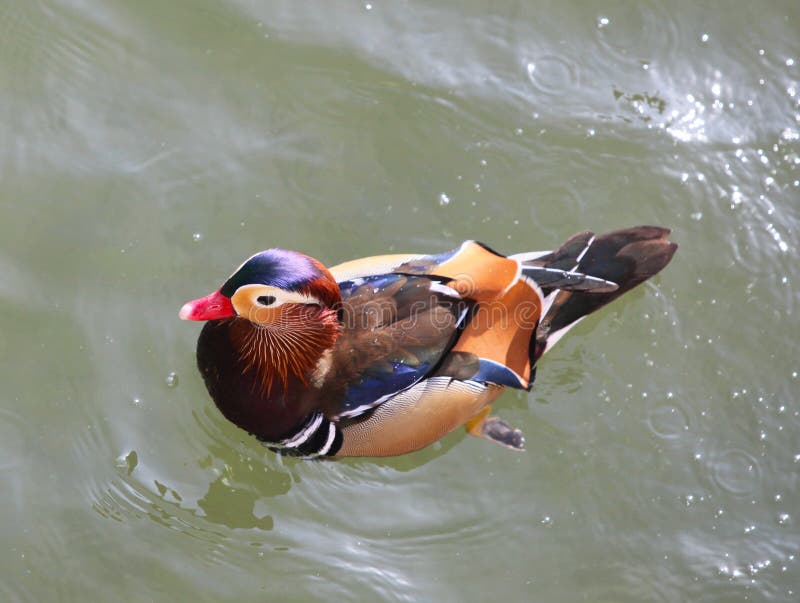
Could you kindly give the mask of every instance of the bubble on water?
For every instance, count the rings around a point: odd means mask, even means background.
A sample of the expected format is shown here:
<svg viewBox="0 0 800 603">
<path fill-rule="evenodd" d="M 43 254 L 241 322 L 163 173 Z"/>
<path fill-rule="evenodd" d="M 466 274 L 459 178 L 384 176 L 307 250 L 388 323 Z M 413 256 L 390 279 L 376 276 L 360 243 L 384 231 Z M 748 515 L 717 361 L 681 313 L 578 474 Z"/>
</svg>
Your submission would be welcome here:
<svg viewBox="0 0 800 603">
<path fill-rule="evenodd" d="M 704 43 L 708 42 L 709 38 L 709 34 L 705 33 L 703 33 L 700 38 L 702 40 L 700 41 Z"/>
<path fill-rule="evenodd" d="M 447 194 L 445 193 L 440 193 L 439 198 L 439 205 L 442 206 L 446 206 L 450 204 L 451 200 Z"/>
<path fill-rule="evenodd" d="M 142 406 L 142 402 L 140 398 L 136 397 L 135 396 L 132 400 L 133 404 L 138 407 L 140 407 Z"/>
<path fill-rule="evenodd" d="M 603 16 L 598 18 L 597 23 L 597 27 L 601 29 L 609 25 L 611 23 L 610 22 L 609 18 Z"/>
<path fill-rule="evenodd" d="M 173 388 L 178 385 L 178 376 L 175 371 L 171 371 L 167 376 L 165 381 L 168 387 Z"/>
<path fill-rule="evenodd" d="M 690 215 L 691 219 L 695 221 L 699 221 L 703 218 L 703 213 L 698 211 L 699 212 L 695 212 Z"/>
<path fill-rule="evenodd" d="M 795 61 L 791 58 L 787 58 L 785 62 L 786 66 L 793 66 Z"/>
<path fill-rule="evenodd" d="M 543 516 L 540 522 L 542 525 L 549 526 L 553 524 L 553 521 L 551 517 L 546 515 L 547 516 Z"/>
<path fill-rule="evenodd" d="M 198 232 L 194 233 L 193 233 L 192 237 L 193 241 L 198 242 L 202 239 L 202 234 Z"/>
<path fill-rule="evenodd" d="M 779 524 L 781 525 L 785 525 L 789 523 L 791 519 L 790 515 L 787 513 L 780 513 L 777 519 Z"/>
</svg>

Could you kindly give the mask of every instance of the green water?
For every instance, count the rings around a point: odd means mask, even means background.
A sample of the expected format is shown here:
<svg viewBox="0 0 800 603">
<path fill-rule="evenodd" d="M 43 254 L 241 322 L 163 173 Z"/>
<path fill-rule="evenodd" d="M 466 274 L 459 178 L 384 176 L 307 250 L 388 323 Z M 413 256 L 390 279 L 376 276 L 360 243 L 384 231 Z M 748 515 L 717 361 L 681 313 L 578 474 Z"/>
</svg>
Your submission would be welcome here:
<svg viewBox="0 0 800 603">
<path fill-rule="evenodd" d="M 1 601 L 449 601 L 638 602 L 796 601 L 800 596 L 799 222 L 800 218 L 800 3 L 787 2 L 454 2 L 348 2 L 5 0 L 0 5 L 0 576 Z M 508 253 L 551 247 L 584 227 L 599 231 L 642 223 L 670 226 L 680 247 L 671 266 L 650 283 L 584 322 L 541 363 L 533 393 L 507 393 L 495 406 L 501 416 L 527 433 L 527 452 L 518 454 L 457 433 L 418 454 L 380 461 L 306 462 L 276 457 L 218 415 L 193 365 L 198 326 L 176 319 L 181 303 L 211 291 L 248 255 L 271 245 L 299 249 L 329 263 L 388 251 L 436 252 L 473 237 Z"/>
</svg>

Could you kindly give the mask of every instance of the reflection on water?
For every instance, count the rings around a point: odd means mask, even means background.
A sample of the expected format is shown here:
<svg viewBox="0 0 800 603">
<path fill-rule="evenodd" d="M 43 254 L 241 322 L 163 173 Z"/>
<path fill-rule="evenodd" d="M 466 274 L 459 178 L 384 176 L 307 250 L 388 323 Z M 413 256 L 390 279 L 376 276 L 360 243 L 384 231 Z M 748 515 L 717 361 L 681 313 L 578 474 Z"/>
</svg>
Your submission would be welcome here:
<svg viewBox="0 0 800 603">
<path fill-rule="evenodd" d="M 0 208 L 0 377 L 5 387 L 0 412 L 0 537 L 0 600 L 435 600 L 794 601 L 797 597 L 800 472 L 796 297 L 800 178 L 800 13 L 794 3 L 740 4 L 722 9 L 685 2 L 532 2 L 493 7 L 483 3 L 314 3 L 47 1 L 0 5 L 0 81 L 5 92 L 0 102 Z M 455 432 L 427 450 L 396 459 L 308 462 L 278 457 L 219 416 L 194 368 L 195 329 L 175 319 L 180 302 L 214 285 L 241 258 L 270 245 L 297 248 L 331 263 L 386 251 L 442 251 L 474 237 L 508 253 L 551 246 L 581 228 L 608 229 L 637 223 L 669 225 L 682 248 L 665 274 L 578 327 L 541 365 L 534 391 L 504 395 L 495 411 L 527 434 L 527 453 L 517 455 Z"/>
</svg>

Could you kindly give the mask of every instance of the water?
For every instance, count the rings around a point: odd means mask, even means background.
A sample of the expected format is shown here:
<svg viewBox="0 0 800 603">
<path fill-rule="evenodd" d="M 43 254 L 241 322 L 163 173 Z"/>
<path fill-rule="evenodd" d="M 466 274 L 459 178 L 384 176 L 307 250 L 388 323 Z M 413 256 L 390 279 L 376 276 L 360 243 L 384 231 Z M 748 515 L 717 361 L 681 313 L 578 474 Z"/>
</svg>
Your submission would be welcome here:
<svg viewBox="0 0 800 603">
<path fill-rule="evenodd" d="M 800 432 L 797 261 L 800 222 L 800 5 L 791 1 L 763 3 L 555 2 L 306 3 L 45 0 L 0 4 L 0 212 L 0 379 L 4 385 L 0 403 L 0 599 L 10 601 L 265 601 L 380 600 L 391 601 L 796 601 L 800 590 Z M 330 263 L 385 251 L 439 251 L 474 237 L 508 253 L 546 247 L 583 228 L 607 229 L 641 223 L 669 225 L 681 247 L 672 265 L 654 281 L 584 323 L 543 362 L 532 394 L 507 393 L 495 408 L 527 435 L 527 453 L 517 454 L 456 433 L 420 453 L 381 461 L 305 462 L 277 458 L 219 416 L 194 369 L 193 349 L 199 326 L 176 320 L 181 303 L 216 288 L 241 260 L 268 245 L 299 249 Z"/>
</svg>

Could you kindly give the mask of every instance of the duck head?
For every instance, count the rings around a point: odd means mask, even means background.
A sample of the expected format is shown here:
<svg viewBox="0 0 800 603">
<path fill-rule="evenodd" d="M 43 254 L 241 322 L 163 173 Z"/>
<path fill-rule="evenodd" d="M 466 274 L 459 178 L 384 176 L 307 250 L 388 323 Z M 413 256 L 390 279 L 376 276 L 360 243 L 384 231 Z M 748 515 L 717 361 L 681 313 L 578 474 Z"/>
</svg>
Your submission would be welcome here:
<svg viewBox="0 0 800 603">
<path fill-rule="evenodd" d="M 206 296 L 186 303 L 179 312 L 180 319 L 203 321 L 230 321 L 230 342 L 247 370 L 253 370 L 261 375 L 264 388 L 269 391 L 276 379 L 286 384 L 293 376 L 305 383 L 326 351 L 333 347 L 339 332 L 337 310 L 341 300 L 339 287 L 332 275 L 320 262 L 301 253 L 279 249 L 270 249 L 256 254 L 245 261 L 218 290 Z"/>
</svg>

